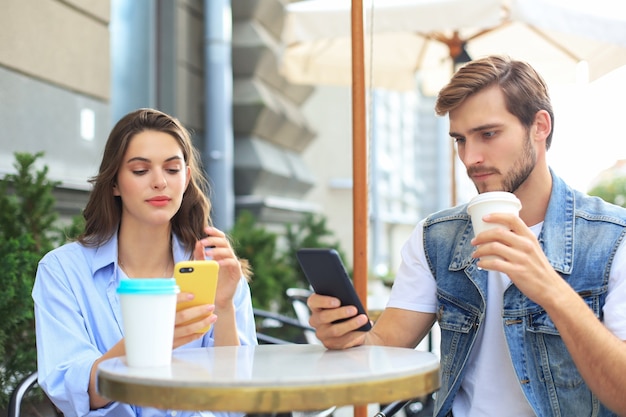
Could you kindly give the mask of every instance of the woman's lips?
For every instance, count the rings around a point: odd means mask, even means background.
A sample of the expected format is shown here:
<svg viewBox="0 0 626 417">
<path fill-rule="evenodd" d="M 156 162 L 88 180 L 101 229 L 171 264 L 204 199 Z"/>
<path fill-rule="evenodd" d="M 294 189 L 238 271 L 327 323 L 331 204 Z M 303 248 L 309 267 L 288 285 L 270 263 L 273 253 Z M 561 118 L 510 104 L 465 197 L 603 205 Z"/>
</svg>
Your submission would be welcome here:
<svg viewBox="0 0 626 417">
<path fill-rule="evenodd" d="M 170 200 L 171 199 L 167 197 L 163 197 L 159 196 L 160 197 L 155 197 L 147 200 L 148 203 L 154 206 L 160 207 L 164 206 L 168 204 Z"/>
</svg>

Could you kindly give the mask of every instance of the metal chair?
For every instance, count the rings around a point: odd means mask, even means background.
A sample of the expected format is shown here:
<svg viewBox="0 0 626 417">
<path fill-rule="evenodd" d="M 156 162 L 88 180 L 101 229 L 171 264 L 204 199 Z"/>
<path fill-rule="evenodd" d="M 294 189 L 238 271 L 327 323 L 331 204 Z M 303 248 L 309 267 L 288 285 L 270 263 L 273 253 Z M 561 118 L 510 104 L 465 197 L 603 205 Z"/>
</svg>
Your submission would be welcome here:
<svg viewBox="0 0 626 417">
<path fill-rule="evenodd" d="M 7 410 L 7 417 L 19 417 L 25 415 L 22 409 L 22 402 L 33 389 L 38 389 L 37 380 L 39 374 L 35 371 L 21 380 L 11 393 Z M 48 415 L 59 417 L 62 417 L 62 413 L 50 402 L 44 394 L 43 394 L 45 401 L 43 402 L 50 411 Z M 41 410 L 39 410 L 29 415 L 42 415 Z"/>
<path fill-rule="evenodd" d="M 292 338 L 288 340 L 267 334 L 267 330 L 274 328 L 279 328 L 288 327 L 299 330 L 303 338 L 306 332 L 314 332 L 313 328 L 307 324 L 302 324 L 300 320 L 280 314 L 260 309 L 254 308 L 254 314 L 257 319 L 260 318 L 265 325 L 257 326 L 257 339 L 260 344 L 277 344 L 300 343 L 300 340 Z"/>
<path fill-rule="evenodd" d="M 30 391 L 37 382 L 37 372 L 34 372 L 25 378 L 16 386 L 11 394 L 7 412 L 8 412 L 7 417 L 16 417 L 20 416 L 22 400 L 26 394 Z"/>
<path fill-rule="evenodd" d="M 313 344 L 321 344 L 321 341 L 317 337 L 314 329 L 309 327 L 310 310 L 307 304 L 307 299 L 312 293 L 311 289 L 297 288 L 289 288 L 286 291 L 287 298 L 291 301 L 293 309 L 297 317 L 300 324 L 308 326 L 311 330 L 305 330 L 304 335 L 308 343 Z"/>
</svg>

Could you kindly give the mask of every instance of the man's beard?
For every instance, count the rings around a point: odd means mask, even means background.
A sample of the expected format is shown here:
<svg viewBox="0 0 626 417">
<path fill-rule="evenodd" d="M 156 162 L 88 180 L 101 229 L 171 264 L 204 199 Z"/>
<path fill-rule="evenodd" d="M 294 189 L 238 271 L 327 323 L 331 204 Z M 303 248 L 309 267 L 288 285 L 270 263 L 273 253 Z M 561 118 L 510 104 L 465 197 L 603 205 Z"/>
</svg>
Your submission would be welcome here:
<svg viewBox="0 0 626 417">
<path fill-rule="evenodd" d="M 516 160 L 511 168 L 504 177 L 498 191 L 514 192 L 523 184 L 535 167 L 537 156 L 531 144 L 531 140 L 529 134 L 527 134 L 520 157 Z M 501 174 L 500 170 L 493 168 L 489 168 L 473 166 L 467 169 L 467 175 L 471 178 L 473 174 L 482 173 L 490 173 Z M 478 193 L 482 192 L 475 183 Z"/>
<path fill-rule="evenodd" d="M 514 192 L 524 183 L 531 173 L 536 165 L 537 157 L 536 153 L 531 143 L 530 135 L 528 133 L 520 158 L 516 160 L 516 161 L 511 169 L 504 178 L 502 183 L 503 191 Z"/>
</svg>

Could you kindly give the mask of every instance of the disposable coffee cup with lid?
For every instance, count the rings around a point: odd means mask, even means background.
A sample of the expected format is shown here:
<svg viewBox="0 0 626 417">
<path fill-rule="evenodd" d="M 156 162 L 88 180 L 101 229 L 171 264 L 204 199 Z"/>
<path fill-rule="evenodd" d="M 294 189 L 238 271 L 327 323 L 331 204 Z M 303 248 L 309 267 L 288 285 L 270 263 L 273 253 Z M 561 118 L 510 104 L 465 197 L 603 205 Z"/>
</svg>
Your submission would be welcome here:
<svg viewBox="0 0 626 417">
<path fill-rule="evenodd" d="M 484 231 L 496 228 L 502 228 L 507 226 L 490 222 L 488 223 L 483 221 L 483 217 L 488 214 L 495 213 L 506 213 L 518 215 L 522 206 L 520 200 L 512 193 L 501 191 L 494 191 L 482 193 L 474 197 L 469 203 L 467 209 L 468 214 L 471 216 L 474 233 L 475 236 Z"/>
<path fill-rule="evenodd" d="M 131 278 L 121 280 L 117 290 L 120 299 L 127 365 L 133 367 L 163 367 L 171 364 L 177 296 L 179 289 L 174 278 Z"/>
<path fill-rule="evenodd" d="M 482 193 L 474 197 L 468 204 L 467 210 L 471 217 L 475 235 L 483 231 L 496 227 L 503 227 L 495 223 L 485 223 L 482 219 L 485 215 L 493 213 L 507 213 L 519 215 L 522 206 L 520 200 L 512 193 L 500 191 Z"/>
</svg>

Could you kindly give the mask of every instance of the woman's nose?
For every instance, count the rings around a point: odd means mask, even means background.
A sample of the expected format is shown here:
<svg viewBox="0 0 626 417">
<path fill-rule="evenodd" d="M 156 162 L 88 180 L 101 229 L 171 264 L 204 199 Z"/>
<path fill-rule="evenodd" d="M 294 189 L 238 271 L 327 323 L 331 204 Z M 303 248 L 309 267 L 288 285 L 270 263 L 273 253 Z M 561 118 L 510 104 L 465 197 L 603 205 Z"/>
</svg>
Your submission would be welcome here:
<svg viewBox="0 0 626 417">
<path fill-rule="evenodd" d="M 157 173 L 153 179 L 153 183 L 152 185 L 154 189 L 163 189 L 167 186 L 167 182 L 165 176 L 158 174 Z"/>
</svg>

